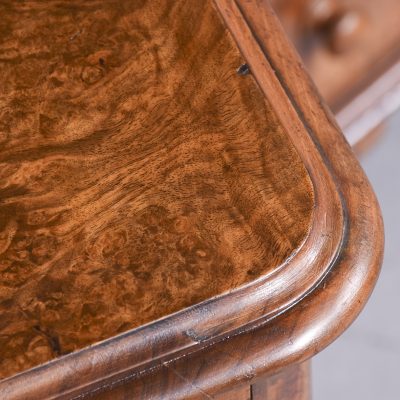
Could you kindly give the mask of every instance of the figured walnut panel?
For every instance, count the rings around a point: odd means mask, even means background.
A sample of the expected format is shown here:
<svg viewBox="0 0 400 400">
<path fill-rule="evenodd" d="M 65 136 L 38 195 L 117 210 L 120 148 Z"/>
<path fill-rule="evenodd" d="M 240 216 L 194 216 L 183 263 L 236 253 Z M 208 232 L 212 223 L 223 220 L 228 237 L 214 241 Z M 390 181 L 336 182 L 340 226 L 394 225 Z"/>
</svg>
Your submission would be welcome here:
<svg viewBox="0 0 400 400">
<path fill-rule="evenodd" d="M 308 174 L 271 108 L 266 102 L 251 75 L 241 76 L 235 71 L 244 61 L 210 1 L 185 0 L 119 1 L 77 1 L 21 2 L 5 1 L 1 2 L 0 83 L 0 310 L 0 376 L 4 377 L 138 326 L 233 289 L 275 269 L 301 245 L 309 229 L 313 205 L 313 192 Z"/>
</svg>

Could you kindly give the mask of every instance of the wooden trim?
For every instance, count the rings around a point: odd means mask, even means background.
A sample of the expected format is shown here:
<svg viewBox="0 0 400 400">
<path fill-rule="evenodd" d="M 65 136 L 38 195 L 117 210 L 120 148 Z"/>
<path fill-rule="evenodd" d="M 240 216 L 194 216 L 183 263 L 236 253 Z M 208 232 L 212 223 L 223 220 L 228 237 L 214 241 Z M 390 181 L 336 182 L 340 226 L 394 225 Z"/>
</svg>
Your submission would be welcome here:
<svg viewBox="0 0 400 400">
<path fill-rule="evenodd" d="M 253 1 L 215 0 L 219 9 L 249 64 L 254 76 L 275 110 L 309 172 L 314 185 L 316 206 L 311 232 L 298 253 L 275 272 L 233 292 L 200 304 L 153 323 L 0 382 L 0 394 L 6 399 L 55 399 L 80 398 L 95 393 L 100 399 L 104 390 L 116 398 L 127 389 L 132 397 L 159 399 L 202 398 L 215 394 L 233 383 L 247 382 L 260 374 L 271 373 L 292 363 L 302 361 L 318 352 L 343 332 L 363 307 L 376 281 L 382 257 L 383 241 L 382 221 L 376 199 L 364 174 L 329 112 L 317 95 L 292 47 L 288 43 L 268 3 L 260 0 Z"/>
</svg>

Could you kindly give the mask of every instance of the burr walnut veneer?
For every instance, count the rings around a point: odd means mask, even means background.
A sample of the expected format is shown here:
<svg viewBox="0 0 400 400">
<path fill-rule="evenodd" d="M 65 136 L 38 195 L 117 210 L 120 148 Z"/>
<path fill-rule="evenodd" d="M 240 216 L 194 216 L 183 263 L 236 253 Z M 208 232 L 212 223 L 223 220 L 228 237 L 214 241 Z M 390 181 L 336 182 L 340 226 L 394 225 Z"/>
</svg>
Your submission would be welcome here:
<svg viewBox="0 0 400 400">
<path fill-rule="evenodd" d="M 383 235 L 379 209 L 369 183 L 331 115 L 319 97 L 265 0 L 214 0 L 23 1 L 0 2 L 0 354 L 0 398 L 13 400 L 56 399 L 304 399 L 308 398 L 308 359 L 336 338 L 359 313 L 374 286 L 381 262 Z"/>
</svg>

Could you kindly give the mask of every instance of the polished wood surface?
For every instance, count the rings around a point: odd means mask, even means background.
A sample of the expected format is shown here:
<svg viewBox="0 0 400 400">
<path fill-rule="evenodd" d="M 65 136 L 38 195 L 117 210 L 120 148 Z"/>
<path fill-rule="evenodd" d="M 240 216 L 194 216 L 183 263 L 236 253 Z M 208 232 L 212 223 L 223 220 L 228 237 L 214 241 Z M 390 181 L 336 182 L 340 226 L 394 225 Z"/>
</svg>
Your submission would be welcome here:
<svg viewBox="0 0 400 400">
<path fill-rule="evenodd" d="M 300 170 L 307 171 L 306 177 L 312 182 L 312 190 L 307 192 L 313 201 L 308 229 L 300 246 L 280 265 L 268 270 L 245 285 L 156 321 L 63 357 L 0 382 L 0 395 L 11 400 L 95 398 L 99 400 L 135 398 L 142 399 L 194 399 L 215 398 L 229 393 L 231 388 L 248 386 L 264 375 L 272 375 L 292 365 L 303 361 L 320 351 L 344 331 L 359 313 L 370 295 L 377 278 L 382 258 L 383 234 L 379 208 L 369 183 L 330 113 L 319 97 L 267 3 L 261 0 L 219 0 L 215 3 L 226 25 L 221 24 L 217 11 L 208 3 L 206 7 L 215 20 L 206 30 L 216 25 L 221 27 L 221 40 L 229 37 L 227 27 L 240 50 L 240 64 L 247 63 L 249 74 L 238 74 L 235 66 L 233 77 L 256 82 L 252 101 L 265 96 L 266 107 L 277 123 L 275 127 L 291 150 L 299 157 Z M 280 159 L 268 153 L 279 166 Z M 204 19 L 204 15 L 196 12 L 196 19 Z M 209 158 L 204 166 L 214 165 Z M 195 3 L 188 12 L 197 11 Z M 281 196 L 282 205 L 290 207 Z M 239 112 L 236 108 L 228 120 Z M 224 89 L 231 83 L 224 80 Z M 249 152 L 250 145 L 243 148 Z M 225 67 L 219 64 L 214 69 Z"/>
<path fill-rule="evenodd" d="M 313 190 L 306 170 L 270 106 L 265 101 L 253 78 L 237 74 L 236 70 L 244 62 L 211 2 L 186 1 L 130 2 L 121 0 L 117 4 L 97 1 L 17 4 L 2 2 L 6 26 L 0 50 L 8 56 L 1 64 L 4 139 L 1 150 L 1 223 L 2 229 L 0 299 L 3 316 L 0 331 L 0 376 L 6 376 L 149 322 L 237 287 L 273 270 L 297 249 L 309 231 L 313 200 Z M 52 32 L 52 41 L 46 32 Z"/>
<path fill-rule="evenodd" d="M 250 384 L 244 385 L 237 387 L 227 387 L 225 391 L 220 393 L 212 398 L 216 400 L 311 400 L 310 379 L 310 362 L 308 361 L 301 364 L 294 364 L 271 376 L 265 376 L 258 378 Z M 204 399 L 210 398 L 205 392 Z"/>
<path fill-rule="evenodd" d="M 225 393 L 223 393 L 213 398 L 216 400 L 254 400 L 252 396 L 251 386 L 250 385 L 246 385 L 238 388 L 236 387 L 227 389 Z M 204 398 L 208 398 L 205 395 Z"/>
<path fill-rule="evenodd" d="M 273 376 L 267 377 L 263 377 L 251 385 L 251 400 L 311 400 L 310 380 L 311 376 L 310 367 L 310 362 L 306 361 L 300 365 L 296 364 L 286 368 Z"/>
<path fill-rule="evenodd" d="M 271 0 L 286 30 L 292 38 L 320 92 L 337 115 L 338 121 L 350 143 L 354 145 L 367 134 L 382 123 L 388 116 L 400 107 L 400 70 L 398 66 L 394 67 L 400 60 L 400 27 L 398 23 L 400 14 L 400 2 L 392 0 Z"/>
<path fill-rule="evenodd" d="M 398 22 L 400 11 L 400 3 L 396 0 L 298 0 L 292 1 L 272 0 L 286 28 L 291 35 L 304 59 L 305 63 L 322 95 L 335 111 L 339 111 L 356 93 L 383 71 L 400 53 L 398 45 L 400 38 L 400 29 Z M 340 41 L 345 41 L 345 45 L 333 44 Z M 351 34 L 355 37 L 345 37 Z"/>
</svg>

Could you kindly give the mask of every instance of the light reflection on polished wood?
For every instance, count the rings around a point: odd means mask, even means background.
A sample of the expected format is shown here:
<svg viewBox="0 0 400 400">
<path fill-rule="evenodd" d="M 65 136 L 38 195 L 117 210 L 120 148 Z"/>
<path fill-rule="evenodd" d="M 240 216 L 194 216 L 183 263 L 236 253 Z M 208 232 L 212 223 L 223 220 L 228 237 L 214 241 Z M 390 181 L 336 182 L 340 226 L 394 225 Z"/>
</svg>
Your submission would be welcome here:
<svg viewBox="0 0 400 400">
<path fill-rule="evenodd" d="M 319 352 L 345 330 L 358 314 L 369 297 L 377 278 L 382 258 L 383 234 L 379 207 L 369 183 L 332 117 L 315 91 L 299 60 L 288 43 L 267 2 L 260 0 L 217 0 L 216 4 L 239 47 L 273 114 L 284 137 L 292 143 L 313 184 L 313 207 L 310 230 L 298 251 L 279 268 L 239 289 L 227 293 L 165 318 L 81 351 L 72 353 L 44 366 L 24 372 L 0 383 L 0 393 L 3 397 L 18 400 L 89 398 L 121 400 L 134 398 L 155 400 L 176 399 L 203 399 L 229 393 L 231 388 L 248 386 L 260 376 L 272 375 L 291 365 L 304 361 Z M 228 34 L 224 29 L 222 37 Z"/>
<path fill-rule="evenodd" d="M 0 64 L 2 113 L 2 132 L 0 186 L 0 306 L 3 317 L 0 326 L 0 376 L 7 376 L 157 319 L 238 287 L 272 271 L 296 251 L 305 239 L 310 228 L 313 205 L 313 191 L 308 173 L 270 106 L 265 101 L 252 76 L 241 76 L 235 71 L 244 61 L 211 2 L 165 0 L 134 2 L 120 0 L 116 2 L 89 1 L 1 3 L 3 29 Z"/>
</svg>

